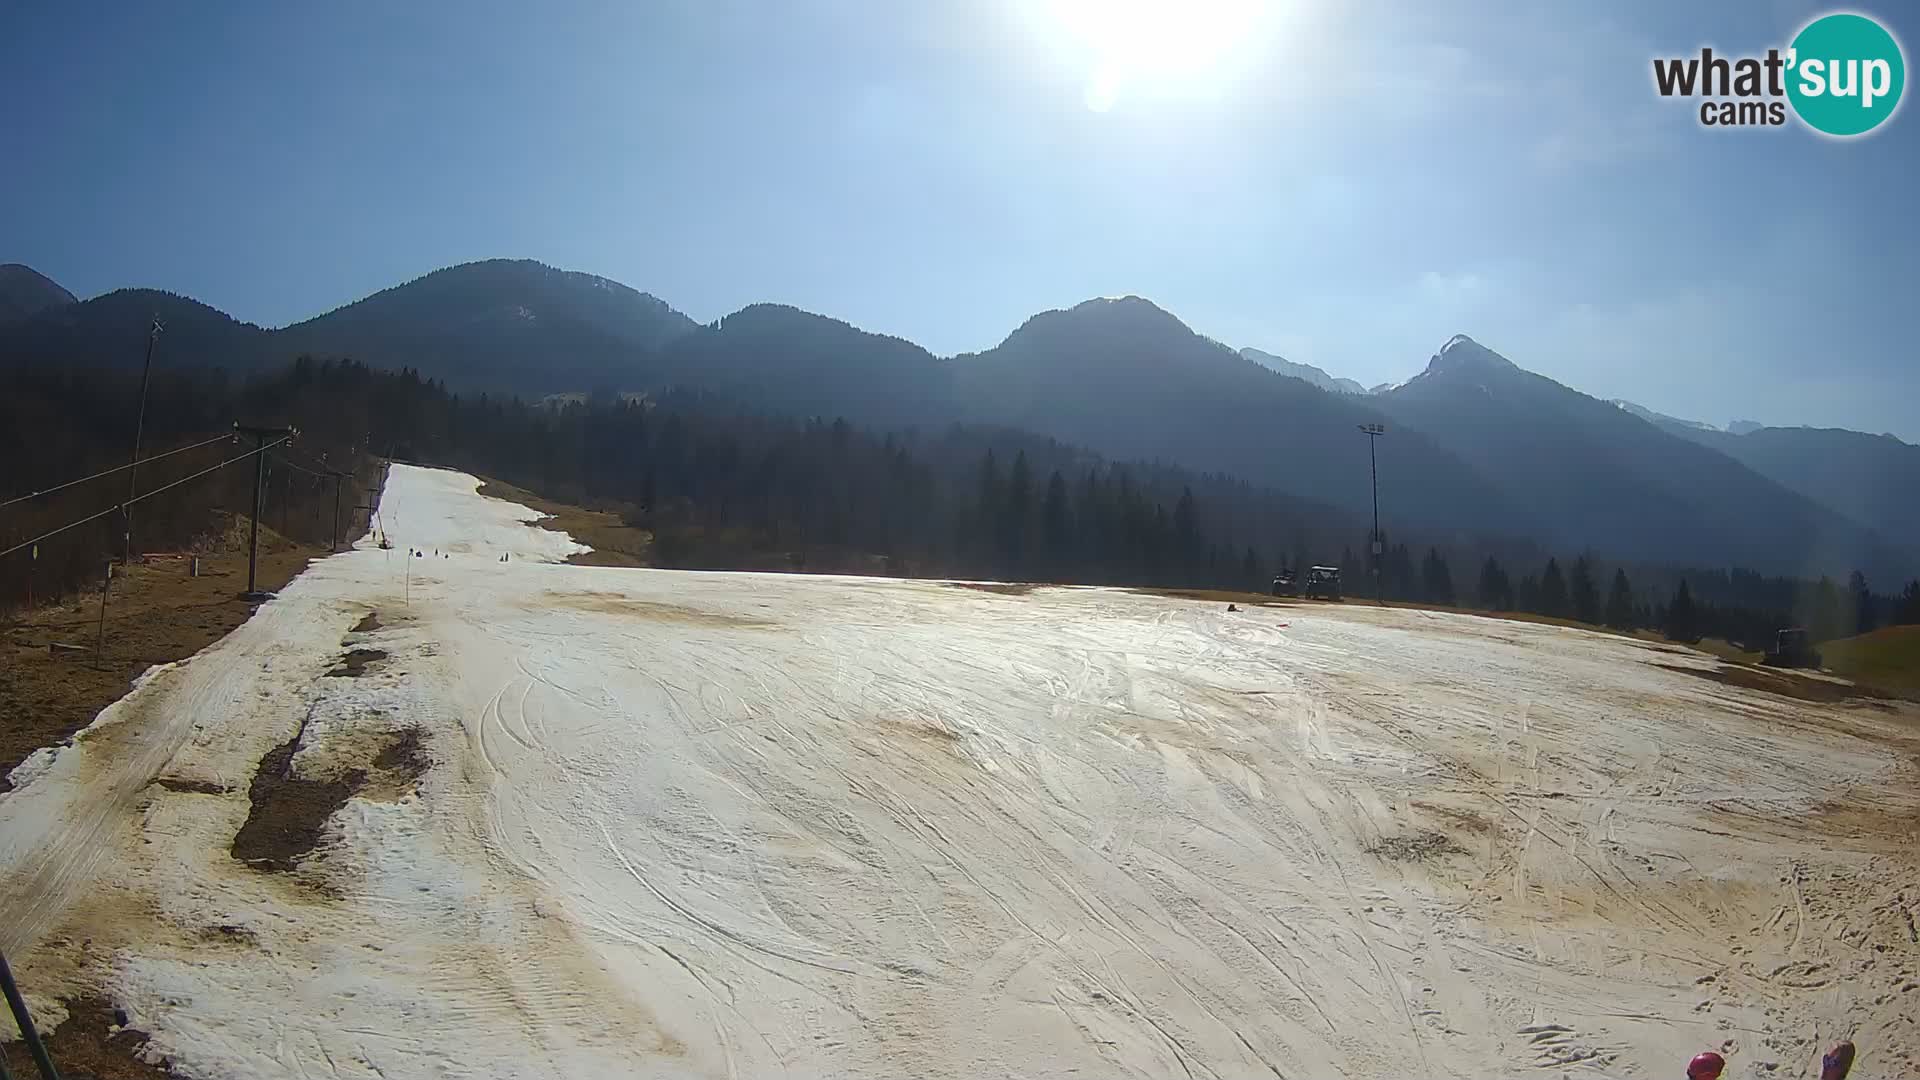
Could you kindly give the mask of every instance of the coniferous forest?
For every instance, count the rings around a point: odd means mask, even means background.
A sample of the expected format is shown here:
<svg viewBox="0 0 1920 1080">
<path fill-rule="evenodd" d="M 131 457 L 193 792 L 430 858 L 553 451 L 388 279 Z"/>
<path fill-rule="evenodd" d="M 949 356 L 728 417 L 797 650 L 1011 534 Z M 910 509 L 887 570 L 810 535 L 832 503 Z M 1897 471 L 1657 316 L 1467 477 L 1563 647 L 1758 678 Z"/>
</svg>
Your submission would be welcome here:
<svg viewBox="0 0 1920 1080">
<path fill-rule="evenodd" d="M 343 473 L 340 498 L 361 531 L 365 520 L 350 509 L 367 501 L 383 458 L 454 467 L 563 500 L 608 510 L 653 534 L 652 561 L 665 567 L 791 570 L 1263 591 L 1277 569 L 1323 563 L 1343 566 L 1349 596 L 1373 592 L 1363 559 L 1369 524 L 1348 512 L 1219 476 L 1148 463 L 1117 462 L 1017 429 L 961 425 L 881 432 L 834 417 L 771 417 L 711 392 L 671 391 L 643 399 L 609 394 L 552 404 L 453 393 L 410 370 L 382 372 L 351 361 L 300 359 L 286 369 L 241 381 L 214 369 L 155 374 L 146 396 L 142 458 L 204 442 L 241 424 L 299 429 L 294 441 L 267 454 L 263 523 L 291 537 L 324 545 L 332 528 L 335 470 Z M 1517 537 L 1395 534 L 1388 511 L 1379 589 L 1387 600 L 1538 614 L 1627 630 L 1647 627 L 1683 641 L 1714 636 L 1758 648 L 1782 625 L 1806 625 L 1816 639 L 1845 636 L 1889 622 L 1920 622 L 1920 582 L 1876 592 L 1858 573 L 1845 583 L 1766 577 L 1738 569 L 1612 564 L 1600 553 L 1545 553 Z M 1 502 L 127 463 L 140 392 L 137 375 L 17 368 L 0 372 L 0 446 L 9 461 Z M 214 468 L 254 445 L 246 436 L 186 450 L 139 468 L 139 492 L 212 471 L 132 505 L 131 524 L 140 551 L 176 550 L 252 503 L 254 459 Z M 83 587 L 126 545 L 126 516 L 115 511 L 0 560 L 0 606 Z M 123 503 L 132 489 L 126 471 L 0 508 L 0 550 Z"/>
</svg>

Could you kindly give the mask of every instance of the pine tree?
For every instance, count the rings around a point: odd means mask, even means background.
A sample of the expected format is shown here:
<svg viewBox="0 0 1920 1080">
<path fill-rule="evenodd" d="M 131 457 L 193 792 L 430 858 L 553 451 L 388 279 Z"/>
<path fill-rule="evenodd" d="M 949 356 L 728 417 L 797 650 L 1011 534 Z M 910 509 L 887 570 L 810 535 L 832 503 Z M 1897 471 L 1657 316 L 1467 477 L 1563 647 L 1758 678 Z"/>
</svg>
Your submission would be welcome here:
<svg viewBox="0 0 1920 1080">
<path fill-rule="evenodd" d="M 1184 488 L 1175 508 L 1172 525 L 1176 550 L 1176 562 L 1181 569 L 1191 566 L 1200 554 L 1201 544 L 1193 495 L 1190 488 Z"/>
<path fill-rule="evenodd" d="M 1569 610 L 1569 603 L 1565 579 L 1556 559 L 1550 557 L 1540 580 L 1539 613 L 1554 617 L 1566 617 Z"/>
<path fill-rule="evenodd" d="M 1396 544 L 1387 551 L 1383 571 L 1385 595 L 1389 598 L 1401 600 L 1418 600 L 1419 577 L 1409 549 L 1405 544 Z"/>
<path fill-rule="evenodd" d="M 1049 571 L 1057 573 L 1065 566 L 1070 558 L 1072 545 L 1070 507 L 1064 476 L 1056 468 L 1050 476 L 1042 512 L 1042 537 Z"/>
<path fill-rule="evenodd" d="M 1895 612 L 1890 621 L 1902 625 L 1911 625 L 1920 624 L 1920 579 L 1910 580 L 1899 596 Z"/>
<path fill-rule="evenodd" d="M 1030 467 L 1024 450 L 1019 450 L 1010 468 L 998 522 L 999 545 L 1002 564 L 1010 575 L 1021 576 L 1026 568 L 1026 540 L 1032 500 L 1032 485 Z"/>
<path fill-rule="evenodd" d="M 1689 643 L 1698 641 L 1700 636 L 1697 627 L 1697 615 L 1687 581 L 1683 578 L 1678 585 L 1672 601 L 1665 611 L 1664 632 L 1669 639 Z"/>
<path fill-rule="evenodd" d="M 1512 609 L 1514 601 L 1513 589 L 1507 574 L 1494 557 L 1489 556 L 1481 571 L 1478 595 L 1481 607 L 1494 611 L 1502 611 Z"/>
<path fill-rule="evenodd" d="M 1608 596 L 1604 616 L 1606 625 L 1625 632 L 1635 628 L 1635 607 L 1629 581 L 1623 569 L 1617 569 Z"/>
<path fill-rule="evenodd" d="M 1600 618 L 1600 602 L 1590 563 L 1586 556 L 1582 555 L 1574 562 L 1569 581 L 1569 589 L 1572 614 L 1576 620 L 1591 624 L 1598 623 Z"/>
<path fill-rule="evenodd" d="M 1444 606 L 1453 606 L 1456 599 L 1449 569 L 1445 561 L 1436 548 L 1430 548 L 1423 562 L 1422 579 L 1425 601 Z"/>
<path fill-rule="evenodd" d="M 1530 574 L 1522 578 L 1516 589 L 1514 610 L 1538 613 L 1541 609 L 1539 580 Z"/>
<path fill-rule="evenodd" d="M 1875 600 L 1861 571 L 1855 570 L 1849 575 L 1848 592 L 1855 614 L 1853 632 L 1859 634 L 1870 633 L 1877 626 L 1877 614 L 1875 606 Z"/>
</svg>

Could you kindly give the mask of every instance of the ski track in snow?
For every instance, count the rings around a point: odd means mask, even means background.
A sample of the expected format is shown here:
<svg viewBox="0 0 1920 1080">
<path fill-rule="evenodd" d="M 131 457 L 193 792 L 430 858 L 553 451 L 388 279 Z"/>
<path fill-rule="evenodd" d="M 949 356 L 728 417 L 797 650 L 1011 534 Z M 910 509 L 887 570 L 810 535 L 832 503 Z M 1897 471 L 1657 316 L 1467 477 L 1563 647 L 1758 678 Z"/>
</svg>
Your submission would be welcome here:
<svg viewBox="0 0 1920 1080">
<path fill-rule="evenodd" d="M 1665 1076 L 1699 1048 L 1727 1046 L 1738 1066 L 1805 1076 L 1822 1040 L 1856 1037 L 1863 1075 L 1899 1075 L 1920 1057 L 1920 858 L 1915 708 L 1815 705 L 1744 691 L 1653 666 L 1711 667 L 1702 655 L 1557 628 L 1355 605 L 1248 609 L 1100 589 L 1045 589 L 1014 597 L 926 582 L 563 566 L 577 546 L 459 474 L 395 465 L 380 505 L 394 551 L 370 544 L 318 562 L 240 629 L 186 662 L 160 668 L 0 801 L 0 940 L 48 1027 L 68 994 L 99 989 L 126 1003 L 157 1049 L 194 1077 L 1592 1077 Z M 303 726 L 301 775 L 339 775 L 386 732 L 419 729 L 431 764 L 416 793 L 362 792 L 332 818 L 325 845 L 294 874 L 257 873 L 227 855 L 257 762 Z M 388 652 L 360 678 L 326 675 L 348 646 Z M 1378 845 L 1426 832 L 1448 843 L 1399 859 Z M 213 782 L 227 794 L 166 790 L 156 778 Z M 380 628 L 349 632 L 371 610 Z"/>
</svg>

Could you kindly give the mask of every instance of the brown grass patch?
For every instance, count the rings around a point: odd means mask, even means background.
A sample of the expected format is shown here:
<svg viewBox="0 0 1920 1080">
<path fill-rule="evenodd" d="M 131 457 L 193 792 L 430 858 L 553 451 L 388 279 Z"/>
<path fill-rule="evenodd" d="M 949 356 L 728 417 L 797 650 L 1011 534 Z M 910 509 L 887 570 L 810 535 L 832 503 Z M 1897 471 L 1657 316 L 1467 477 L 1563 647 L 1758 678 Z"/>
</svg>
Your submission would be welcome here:
<svg viewBox="0 0 1920 1080">
<path fill-rule="evenodd" d="M 609 510 L 591 509 L 549 499 L 527 490 L 498 480 L 487 479 L 479 487 L 478 494 L 522 505 L 550 516 L 533 524 L 537 527 L 564 532 L 594 550 L 568 557 L 567 562 L 576 565 L 631 567 L 651 566 L 651 531 L 626 524 L 620 513 Z"/>
<path fill-rule="evenodd" d="M 1920 702 L 1920 625 L 1887 626 L 1863 635 L 1824 642 L 1819 645 L 1826 666 L 1834 672 L 1860 683 L 1873 685 Z"/>
<path fill-rule="evenodd" d="M 1329 603 L 1333 601 L 1310 600 L 1296 597 L 1277 597 L 1262 593 L 1211 589 L 1186 589 L 1147 587 L 1128 587 L 1124 591 L 1137 595 L 1267 607 L 1285 607 Z"/>
<path fill-rule="evenodd" d="M 165 1080 L 178 1076 L 164 1059 L 156 1066 L 141 1057 L 149 1040 L 147 1033 L 120 1025 L 124 1015 L 102 998 L 88 997 L 63 1001 L 68 1016 L 50 1032 L 42 1032 L 47 1051 L 64 1078 L 94 1077 L 98 1080 Z M 16 1039 L 1 1046 L 10 1073 L 17 1078 L 39 1076 L 23 1042 Z"/>
<path fill-rule="evenodd" d="M 946 587 L 963 589 L 994 594 L 1016 596 L 1024 596 L 1043 586 L 1035 583 L 950 581 L 941 583 Z"/>
<path fill-rule="evenodd" d="M 1725 685 L 1763 692 L 1802 701 L 1830 704 L 1861 700 L 1878 701 L 1896 700 L 1896 695 L 1874 687 L 1788 673 L 1784 670 L 1725 664 L 1716 668 L 1702 668 L 1656 663 L 1656 667 Z"/>
<path fill-rule="evenodd" d="M 776 624 L 763 620 L 709 611 L 669 603 L 636 599 L 616 593 L 588 591 L 567 593 L 549 592 L 545 594 L 548 603 L 599 613 L 677 622 L 694 625 L 747 629 L 768 628 Z"/>
<path fill-rule="evenodd" d="M 0 630 L 0 740 L 0 791 L 10 790 L 5 775 L 36 749 L 61 744 L 94 720 L 99 711 L 128 692 L 132 680 L 152 666 L 182 660 L 223 637 L 249 617 L 256 605 L 239 598 L 248 578 L 245 547 L 201 555 L 202 576 L 189 577 L 187 560 L 157 555 L 130 567 L 117 567 L 108 602 L 103 653 L 93 656 L 99 617 L 99 591 L 72 597 L 58 604 L 21 612 Z M 269 546 L 264 529 L 258 568 L 258 584 L 271 591 L 282 587 L 325 550 L 285 542 Z M 50 654 L 50 641 L 85 645 L 84 654 Z"/>
</svg>

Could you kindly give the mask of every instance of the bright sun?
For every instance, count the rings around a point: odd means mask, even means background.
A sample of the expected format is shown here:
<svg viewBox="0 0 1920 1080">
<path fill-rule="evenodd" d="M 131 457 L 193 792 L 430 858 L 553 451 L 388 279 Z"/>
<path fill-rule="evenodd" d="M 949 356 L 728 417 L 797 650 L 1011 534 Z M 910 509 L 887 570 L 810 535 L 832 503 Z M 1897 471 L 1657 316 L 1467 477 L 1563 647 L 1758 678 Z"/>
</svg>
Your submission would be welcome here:
<svg viewBox="0 0 1920 1080">
<path fill-rule="evenodd" d="M 1053 0 L 1055 13 L 1065 32 L 1092 52 L 1095 63 L 1085 94 L 1088 107 L 1101 113 L 1111 108 L 1128 87 L 1141 83 L 1175 85 L 1200 79 L 1217 66 L 1253 29 L 1265 5 L 1261 0 Z"/>
</svg>

